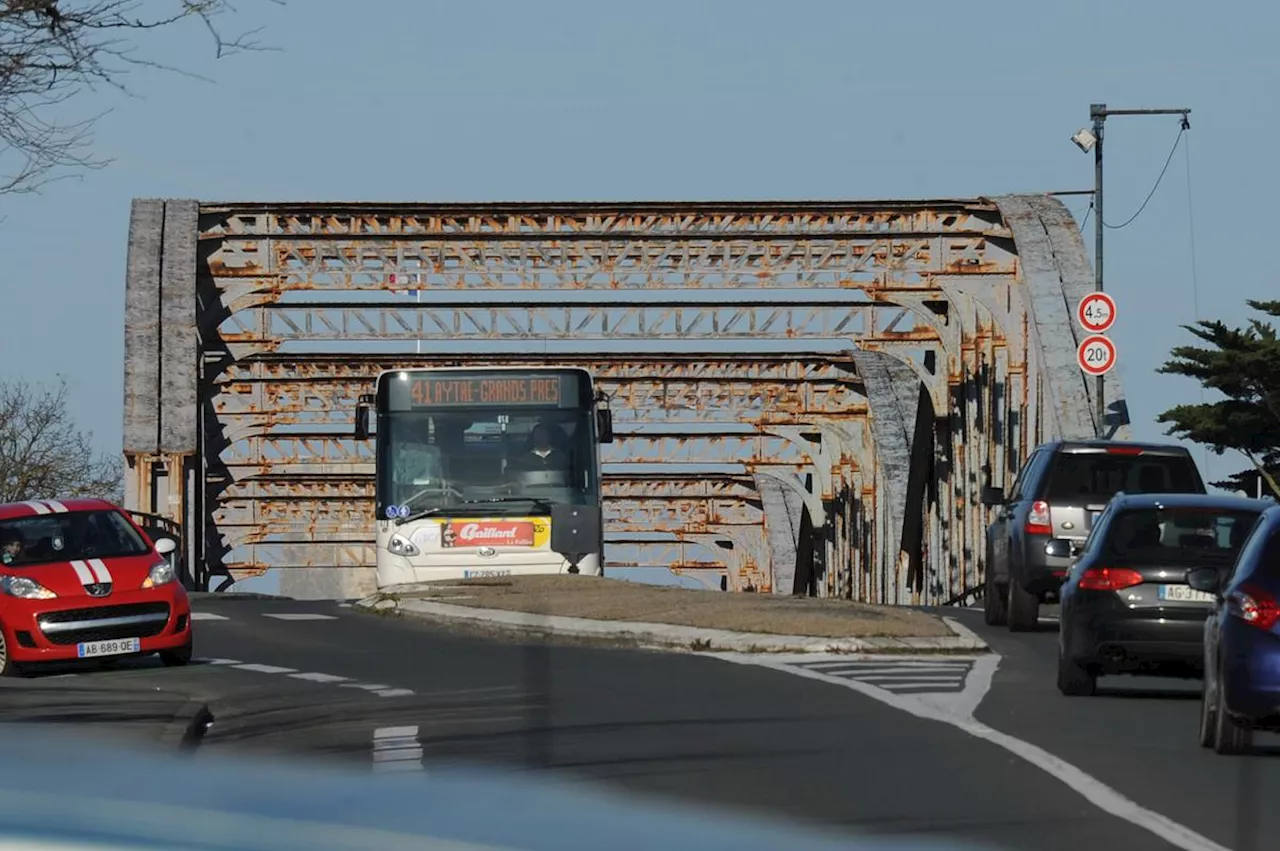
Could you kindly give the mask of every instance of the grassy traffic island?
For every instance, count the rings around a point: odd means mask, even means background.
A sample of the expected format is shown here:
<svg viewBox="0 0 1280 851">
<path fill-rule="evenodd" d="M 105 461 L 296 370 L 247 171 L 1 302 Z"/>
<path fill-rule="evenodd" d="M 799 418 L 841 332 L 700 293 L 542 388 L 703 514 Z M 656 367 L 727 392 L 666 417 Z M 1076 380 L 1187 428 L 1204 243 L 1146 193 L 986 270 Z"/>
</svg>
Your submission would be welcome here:
<svg viewBox="0 0 1280 851">
<path fill-rule="evenodd" d="M 607 578 L 563 575 L 538 576 L 451 580 L 411 585 L 374 595 L 361 602 L 361 608 L 412 610 L 414 602 L 560 617 L 647 624 L 658 624 L 747 633 L 822 638 L 953 638 L 955 634 L 939 617 L 904 607 L 870 605 L 845 600 L 748 593 L 731 593 L 652 585 Z"/>
</svg>

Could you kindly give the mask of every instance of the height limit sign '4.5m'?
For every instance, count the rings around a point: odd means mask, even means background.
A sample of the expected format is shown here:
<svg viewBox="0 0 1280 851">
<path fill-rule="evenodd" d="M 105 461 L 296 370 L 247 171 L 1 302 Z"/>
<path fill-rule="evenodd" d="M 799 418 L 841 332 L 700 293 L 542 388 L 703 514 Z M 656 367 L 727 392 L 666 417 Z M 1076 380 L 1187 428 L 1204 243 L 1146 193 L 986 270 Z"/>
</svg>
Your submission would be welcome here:
<svg viewBox="0 0 1280 851">
<path fill-rule="evenodd" d="M 1095 292 L 1087 295 L 1079 301 L 1077 309 L 1077 318 L 1084 330 L 1091 334 L 1102 334 L 1109 330 L 1115 322 L 1116 316 L 1116 306 L 1114 300 L 1108 295 L 1102 292 Z"/>
<path fill-rule="evenodd" d="M 1080 368 L 1086 373 L 1093 376 L 1101 376 L 1110 371 L 1115 365 L 1117 354 L 1115 345 L 1108 337 L 1100 335 L 1092 335 L 1085 338 L 1078 347 L 1077 358 Z"/>
</svg>

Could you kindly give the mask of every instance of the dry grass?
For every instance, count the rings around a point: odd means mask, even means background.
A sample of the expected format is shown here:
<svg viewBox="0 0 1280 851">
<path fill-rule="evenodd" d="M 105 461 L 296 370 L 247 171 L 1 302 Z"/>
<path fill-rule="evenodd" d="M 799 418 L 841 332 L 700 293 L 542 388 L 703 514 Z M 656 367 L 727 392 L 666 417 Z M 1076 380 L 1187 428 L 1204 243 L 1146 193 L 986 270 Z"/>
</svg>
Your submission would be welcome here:
<svg viewBox="0 0 1280 851">
<path fill-rule="evenodd" d="M 694 590 L 650 585 L 598 577 L 551 575 L 512 578 L 445 581 L 416 586 L 397 596 L 429 599 L 456 605 L 594 619 L 658 623 L 747 632 L 820 637 L 928 637 L 953 635 L 938 618 L 907 608 L 869 605 L 840 600 Z"/>
</svg>

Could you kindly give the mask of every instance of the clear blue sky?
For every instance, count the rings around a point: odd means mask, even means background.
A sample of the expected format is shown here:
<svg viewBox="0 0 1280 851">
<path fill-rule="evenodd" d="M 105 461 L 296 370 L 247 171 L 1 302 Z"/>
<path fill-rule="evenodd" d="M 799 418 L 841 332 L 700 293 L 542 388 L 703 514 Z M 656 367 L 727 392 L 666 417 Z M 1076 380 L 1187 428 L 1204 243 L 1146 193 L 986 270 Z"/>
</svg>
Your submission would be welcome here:
<svg viewBox="0 0 1280 851">
<path fill-rule="evenodd" d="M 75 413 L 103 448 L 116 450 L 121 440 L 124 262 L 130 199 L 138 195 L 245 200 L 859 199 L 961 196 L 1090 188 L 1093 162 L 1068 141 L 1096 100 L 1114 107 L 1191 107 L 1190 144 L 1201 313 L 1240 322 L 1245 301 L 1277 292 L 1271 200 L 1280 196 L 1280 173 L 1271 157 L 1280 131 L 1280 57 L 1275 48 L 1280 6 L 1268 3 L 1116 2 L 863 3 L 857 2 L 537 2 L 445 3 L 426 0 L 292 0 L 283 8 L 262 0 L 240 0 L 238 25 L 266 27 L 261 39 L 281 50 L 215 61 L 202 28 L 189 25 L 154 42 L 150 56 L 214 78 L 212 83 L 152 72 L 133 74 L 134 100 L 103 90 L 74 104 L 86 114 L 113 108 L 100 125 L 98 148 L 117 160 L 110 168 L 49 187 L 42 195 L 0 198 L 5 329 L 0 336 L 2 374 L 44 380 L 61 372 L 70 383 Z M 1185 160 L 1179 151 L 1158 194 L 1134 225 L 1108 233 L 1108 287 L 1122 312 L 1114 334 L 1138 437 L 1157 437 L 1156 413 L 1199 396 L 1191 382 L 1153 374 L 1172 346 L 1189 339 L 1177 326 L 1194 320 Z M 1147 193 L 1177 133 L 1176 118 L 1117 118 L 1108 123 L 1108 221 L 1127 219 Z M 1211 463 L 1214 474 L 1241 466 L 1230 459 Z"/>
</svg>

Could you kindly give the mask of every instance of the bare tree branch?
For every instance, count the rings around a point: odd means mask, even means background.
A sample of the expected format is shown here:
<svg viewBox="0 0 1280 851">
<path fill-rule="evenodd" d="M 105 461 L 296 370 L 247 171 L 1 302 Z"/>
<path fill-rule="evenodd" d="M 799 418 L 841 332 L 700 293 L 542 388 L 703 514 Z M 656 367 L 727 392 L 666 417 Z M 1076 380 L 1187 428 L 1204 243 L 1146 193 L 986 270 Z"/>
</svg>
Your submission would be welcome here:
<svg viewBox="0 0 1280 851">
<path fill-rule="evenodd" d="M 60 379 L 56 389 L 35 387 L 23 381 L 0 381 L 0 503 L 46 498 L 95 496 L 119 502 L 122 497 L 123 469 L 121 457 L 113 455 L 96 455 L 91 445 L 91 435 L 77 429 L 66 407 L 67 387 Z"/>
<path fill-rule="evenodd" d="M 257 29 L 231 37 L 218 25 L 221 18 L 236 11 L 229 0 L 0 0 L 0 195 L 35 192 L 52 181 L 109 165 L 110 161 L 92 154 L 93 128 L 104 113 L 70 121 L 57 118 L 75 96 L 106 86 L 129 96 L 133 94 L 124 81 L 129 72 L 141 69 L 160 70 L 204 80 L 202 76 L 147 58 L 138 44 L 158 31 L 196 21 L 210 34 L 218 59 L 238 52 L 269 50 L 256 41 Z M 284 0 L 265 0 L 283 6 Z"/>
</svg>

